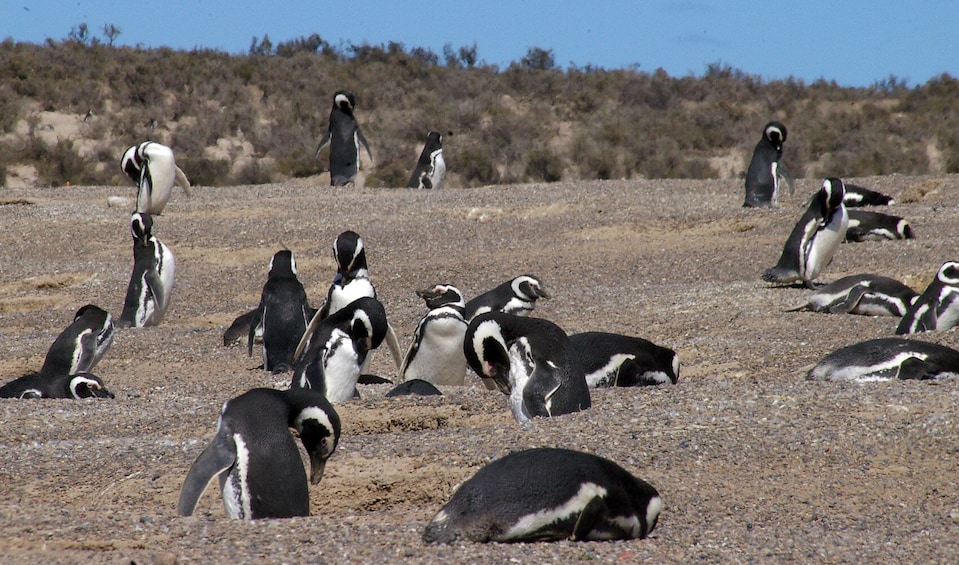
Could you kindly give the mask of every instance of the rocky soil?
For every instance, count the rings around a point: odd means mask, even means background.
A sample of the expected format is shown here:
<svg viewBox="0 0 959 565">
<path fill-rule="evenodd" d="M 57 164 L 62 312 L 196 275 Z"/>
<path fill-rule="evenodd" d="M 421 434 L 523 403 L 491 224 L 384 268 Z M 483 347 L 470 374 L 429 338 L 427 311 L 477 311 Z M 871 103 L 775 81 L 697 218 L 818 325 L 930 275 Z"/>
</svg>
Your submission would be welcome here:
<svg viewBox="0 0 959 565">
<path fill-rule="evenodd" d="M 897 319 L 789 311 L 808 291 L 764 284 L 759 275 L 777 260 L 786 237 L 820 180 L 804 178 L 776 211 L 743 210 L 741 181 L 612 181 L 437 191 L 331 189 L 318 182 L 194 189 L 191 200 L 178 190 L 153 229 L 177 254 L 177 281 L 171 309 L 160 327 L 120 331 L 96 372 L 117 396 L 113 401 L 0 401 L 0 556 L 3 563 L 142 563 L 653 562 L 954 562 L 959 554 L 959 385 L 955 382 L 892 382 L 861 385 L 805 381 L 807 367 L 841 345 L 893 334 Z M 289 378 L 268 376 L 242 348 L 223 347 L 221 334 L 236 315 L 256 306 L 271 254 L 285 246 L 295 251 L 300 274 L 314 305 L 319 305 L 333 274 L 331 241 L 346 228 L 364 235 L 372 276 L 394 326 L 406 345 L 424 308 L 414 291 L 438 282 L 456 283 L 469 297 L 523 272 L 539 275 L 553 296 L 534 312 L 572 331 L 605 330 L 641 336 L 679 351 L 682 370 L 678 386 L 594 391 L 590 410 L 522 426 L 513 421 L 502 393 L 487 391 L 473 375 L 467 387 L 445 388 L 443 397 L 383 399 L 389 385 L 360 386 L 363 399 L 338 406 L 345 432 L 321 483 L 311 489 L 311 518 L 244 523 L 226 519 L 216 484 L 205 493 L 193 518 L 177 518 L 175 506 L 185 473 L 212 436 L 222 402 L 255 386 L 286 387 Z M 131 266 L 128 208 L 107 207 L 111 195 L 133 196 L 133 187 L 76 187 L 55 189 L 7 189 L 0 192 L 0 376 L 5 381 L 39 368 L 46 350 L 79 306 L 93 302 L 119 316 Z M 425 545 L 419 536 L 457 484 L 484 464 L 515 449 L 557 445 L 610 457 L 660 490 L 666 507 L 651 538 L 629 542 Z M 957 259 L 959 177 L 920 178 L 893 176 L 857 180 L 901 201 L 886 211 L 909 219 L 918 239 L 844 244 L 821 280 L 862 272 L 890 275 L 922 290 L 944 260 Z M 381 376 L 396 376 L 387 351 L 377 351 L 372 368 Z M 920 338 L 959 348 L 959 333 L 922 334 Z"/>
</svg>

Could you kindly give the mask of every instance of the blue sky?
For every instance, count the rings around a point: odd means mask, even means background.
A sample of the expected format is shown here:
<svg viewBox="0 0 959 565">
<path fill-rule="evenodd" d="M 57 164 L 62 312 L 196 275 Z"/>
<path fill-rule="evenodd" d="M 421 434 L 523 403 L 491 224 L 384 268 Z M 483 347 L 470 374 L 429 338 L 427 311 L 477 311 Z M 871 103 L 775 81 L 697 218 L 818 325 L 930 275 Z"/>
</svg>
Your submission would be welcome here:
<svg viewBox="0 0 959 565">
<path fill-rule="evenodd" d="M 39 43 L 47 38 L 64 39 L 72 27 L 84 21 L 98 38 L 105 23 L 121 28 L 118 44 L 185 49 L 204 47 L 245 54 L 253 37 L 267 34 L 274 43 L 317 33 L 333 45 L 400 42 L 409 47 L 428 47 L 440 55 L 444 44 L 477 45 L 479 60 L 504 67 L 525 55 L 530 46 L 551 49 L 559 66 L 590 64 L 610 69 L 634 66 L 649 73 L 662 66 L 671 76 L 702 75 L 710 63 L 721 63 L 769 80 L 793 76 L 809 82 L 822 78 L 847 86 L 867 86 L 893 75 L 914 87 L 943 72 L 959 78 L 959 5 L 951 0 L 912 2 L 897 0 L 798 1 L 786 2 L 679 0 L 564 2 L 486 0 L 479 2 L 434 1 L 430 2 L 342 0 L 338 2 L 305 1 L 183 0 L 3 0 L 0 10 L 0 38 Z"/>
</svg>

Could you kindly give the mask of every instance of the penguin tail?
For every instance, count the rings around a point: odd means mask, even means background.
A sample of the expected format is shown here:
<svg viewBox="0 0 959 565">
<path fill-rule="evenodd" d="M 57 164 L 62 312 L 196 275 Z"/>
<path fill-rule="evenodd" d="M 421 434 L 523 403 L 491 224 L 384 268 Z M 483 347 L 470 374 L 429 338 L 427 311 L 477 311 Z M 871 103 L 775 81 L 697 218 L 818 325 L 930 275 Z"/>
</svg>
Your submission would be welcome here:
<svg viewBox="0 0 959 565">
<path fill-rule="evenodd" d="M 794 273 L 785 271 L 777 267 L 773 267 L 766 270 L 762 275 L 762 280 L 774 283 L 790 283 L 800 278 Z"/>
</svg>

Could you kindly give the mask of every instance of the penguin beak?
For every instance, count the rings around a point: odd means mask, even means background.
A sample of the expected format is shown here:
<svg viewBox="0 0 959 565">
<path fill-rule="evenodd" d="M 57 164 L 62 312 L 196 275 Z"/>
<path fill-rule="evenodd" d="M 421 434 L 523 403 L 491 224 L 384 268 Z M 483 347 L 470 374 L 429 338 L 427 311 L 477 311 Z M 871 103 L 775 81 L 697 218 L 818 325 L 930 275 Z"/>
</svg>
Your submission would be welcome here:
<svg viewBox="0 0 959 565">
<path fill-rule="evenodd" d="M 310 454 L 311 466 L 311 472 L 310 481 L 312 485 L 317 485 L 321 480 L 324 473 L 326 462 L 326 458 L 318 453 Z"/>
</svg>

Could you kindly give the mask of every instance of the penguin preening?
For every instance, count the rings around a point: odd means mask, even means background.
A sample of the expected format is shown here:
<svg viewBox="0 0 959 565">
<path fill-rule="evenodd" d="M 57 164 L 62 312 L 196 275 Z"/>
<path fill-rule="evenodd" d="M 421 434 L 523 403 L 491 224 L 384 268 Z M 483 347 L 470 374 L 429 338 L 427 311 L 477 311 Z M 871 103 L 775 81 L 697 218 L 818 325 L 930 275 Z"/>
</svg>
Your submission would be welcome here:
<svg viewBox="0 0 959 565">
<path fill-rule="evenodd" d="M 319 484 L 328 459 L 336 449 L 340 434 L 340 421 L 337 413 L 321 393 L 307 389 L 276 390 L 258 387 L 228 401 L 222 407 L 214 438 L 193 464 L 182 486 L 178 506 L 179 516 L 191 516 L 200 497 L 214 478 L 219 478 L 222 498 L 228 518 L 240 519 L 282 518 L 309 515 L 309 488 L 301 456 L 289 429 L 296 430 L 310 460 L 310 484 Z"/>
<path fill-rule="evenodd" d="M 331 186 L 344 186 L 353 183 L 359 169 L 360 159 L 360 143 L 365 148 L 371 160 L 373 159 L 368 143 L 361 131 L 354 114 L 356 102 L 353 93 L 341 90 L 334 94 L 333 105 L 329 118 L 328 131 L 320 142 L 314 156 L 314 160 L 318 157 L 321 150 L 325 145 L 330 144 L 330 166 Z"/>
<path fill-rule="evenodd" d="M 468 321 L 477 315 L 486 312 L 503 312 L 520 316 L 527 315 L 533 310 L 536 302 L 540 298 L 551 298 L 549 294 L 539 279 L 531 275 L 521 275 L 473 298 L 466 303 L 464 309 L 464 318 Z"/>
<path fill-rule="evenodd" d="M 849 221 L 848 214 L 843 203 L 844 190 L 842 181 L 837 178 L 827 178 L 808 206 L 807 210 L 796 224 L 786 242 L 779 260 L 775 266 L 765 271 L 762 277 L 764 281 L 784 284 L 800 281 L 809 288 L 816 288 L 814 281 L 829 263 L 845 236 Z"/>
<path fill-rule="evenodd" d="M 72 375 L 91 372 L 112 344 L 115 330 L 111 315 L 106 311 L 91 303 L 78 309 L 71 324 L 59 335 L 49 349 L 39 373 L 46 376 L 63 375 Z"/>
<path fill-rule="evenodd" d="M 172 251 L 152 234 L 153 221 L 151 215 L 135 212 L 131 217 L 131 231 L 133 238 L 134 265 L 118 325 L 122 327 L 144 327 L 157 325 L 162 319 L 170 303 L 170 298 L 174 284 L 175 260 Z"/>
<path fill-rule="evenodd" d="M 291 388 L 309 388 L 323 393 L 330 402 L 337 403 L 348 401 L 357 395 L 356 387 L 370 351 L 380 345 L 386 337 L 388 325 L 384 308 L 376 298 L 362 297 L 325 318 L 313 317 L 294 353 L 295 366 Z"/>
<path fill-rule="evenodd" d="M 591 406 L 590 395 L 583 370 L 576 355 L 572 352 L 569 338 L 562 329 L 550 321 L 499 312 L 489 312 L 476 316 L 469 324 L 464 341 L 464 353 L 471 368 L 482 378 L 492 380 L 502 393 L 509 395 L 509 405 L 515 419 L 524 423 L 534 417 L 549 417 L 585 410 Z"/>
<path fill-rule="evenodd" d="M 121 168 L 138 186 L 136 212 L 154 215 L 160 215 L 168 202 L 174 185 L 182 186 L 188 197 L 191 196 L 189 179 L 176 164 L 172 149 L 156 142 L 147 141 L 126 149 L 121 159 Z"/>
<path fill-rule="evenodd" d="M 441 385 L 463 385 L 465 381 L 467 366 L 463 345 L 467 324 L 463 314 L 465 303 L 461 292 L 454 285 L 440 284 L 428 289 L 417 291 L 417 295 L 424 299 L 430 311 L 422 318 L 415 329 L 413 340 L 401 366 L 399 376 L 400 382 L 418 379 Z"/>
<path fill-rule="evenodd" d="M 260 303 L 250 321 L 248 333 L 248 353 L 252 355 L 255 336 L 259 332 L 262 337 L 263 369 L 275 373 L 292 370 L 294 351 L 302 338 L 307 326 L 315 311 L 309 307 L 305 289 L 298 279 L 295 258 L 291 250 L 280 250 L 270 259 L 268 279 L 263 288 Z"/>
<path fill-rule="evenodd" d="M 744 207 L 770 207 L 777 206 L 780 192 L 780 177 L 784 176 L 781 164 L 783 144 L 786 140 L 787 130 L 785 125 L 777 121 L 771 121 L 765 125 L 762 137 L 755 147 L 745 178 L 745 194 Z"/>
<path fill-rule="evenodd" d="M 427 141 L 418 159 L 417 164 L 407 185 L 408 188 L 431 189 L 441 189 L 446 172 L 446 165 L 443 157 L 442 140 L 442 134 L 431 130 L 427 135 Z"/>
<path fill-rule="evenodd" d="M 588 387 L 616 387 L 645 386 L 663 384 L 676 384 L 679 377 L 679 358 L 674 350 L 660 346 L 642 338 L 603 332 L 585 332 L 569 336 L 571 346 L 583 369 Z"/>
<path fill-rule="evenodd" d="M 878 382 L 899 379 L 929 380 L 959 377 L 959 351 L 938 344 L 903 338 L 887 337 L 860 342 L 840 348 L 829 354 L 811 369 L 806 376 L 807 380 L 851 381 L 856 382 Z"/>
<path fill-rule="evenodd" d="M 662 508 L 662 499 L 655 488 L 608 459 L 575 450 L 552 448 L 536 448 L 512 453 L 483 467 L 471 478 L 461 484 L 425 529 L 422 537 L 427 543 L 560 541 L 640 539 L 647 537 L 657 524 Z"/>
<path fill-rule="evenodd" d="M 897 280 L 888 277 L 869 274 L 858 274 L 845 277 L 820 287 L 806 298 L 802 304 L 786 310 L 791 311 L 809 310 L 814 312 L 858 314 L 872 316 L 903 316 L 913 301 L 919 295 L 914 290 Z"/>
<path fill-rule="evenodd" d="M 904 315 L 895 331 L 896 335 L 901 335 L 929 331 L 944 331 L 955 327 L 959 321 L 959 262 L 947 261 L 938 270 L 936 277 L 912 303 Z"/>
</svg>

